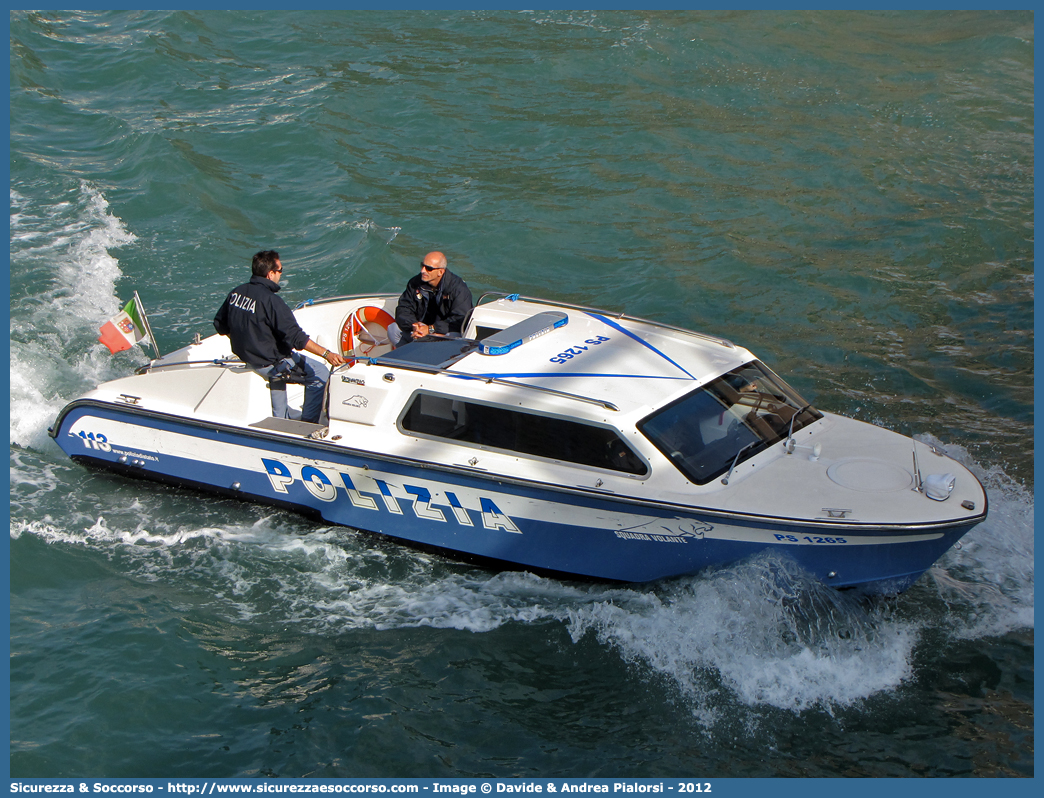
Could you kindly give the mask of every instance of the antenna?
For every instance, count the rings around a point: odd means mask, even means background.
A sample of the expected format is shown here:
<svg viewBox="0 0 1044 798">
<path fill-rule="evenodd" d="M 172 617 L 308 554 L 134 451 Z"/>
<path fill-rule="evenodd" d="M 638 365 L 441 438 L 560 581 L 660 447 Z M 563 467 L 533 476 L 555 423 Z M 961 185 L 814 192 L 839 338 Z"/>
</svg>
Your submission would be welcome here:
<svg viewBox="0 0 1044 798">
<path fill-rule="evenodd" d="M 134 291 L 134 299 L 137 311 L 145 329 L 157 358 L 161 357 L 155 337 L 152 331 L 139 296 L 137 291 Z"/>
</svg>

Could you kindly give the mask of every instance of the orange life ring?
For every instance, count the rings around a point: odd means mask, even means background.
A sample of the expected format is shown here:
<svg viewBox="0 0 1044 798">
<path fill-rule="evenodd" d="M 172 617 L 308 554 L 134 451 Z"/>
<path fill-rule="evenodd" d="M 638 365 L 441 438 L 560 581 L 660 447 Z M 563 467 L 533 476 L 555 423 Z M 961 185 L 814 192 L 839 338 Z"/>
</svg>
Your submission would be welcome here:
<svg viewBox="0 0 1044 798">
<path fill-rule="evenodd" d="M 343 321 L 341 333 L 341 355 L 347 357 L 359 345 L 360 350 L 354 354 L 365 356 L 370 354 L 376 347 L 390 343 L 388 328 L 395 323 L 394 318 L 383 309 L 375 306 L 362 306 L 352 313 Z"/>
</svg>

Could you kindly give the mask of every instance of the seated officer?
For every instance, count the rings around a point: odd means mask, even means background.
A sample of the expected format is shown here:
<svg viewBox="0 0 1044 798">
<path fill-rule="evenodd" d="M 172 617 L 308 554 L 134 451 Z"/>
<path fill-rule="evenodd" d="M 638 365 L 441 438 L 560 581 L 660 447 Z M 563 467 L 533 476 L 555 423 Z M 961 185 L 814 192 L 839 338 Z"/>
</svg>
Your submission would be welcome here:
<svg viewBox="0 0 1044 798">
<path fill-rule="evenodd" d="M 260 251 L 253 257 L 251 280 L 231 291 L 214 318 L 214 325 L 217 332 L 230 338 L 232 351 L 251 368 L 269 380 L 273 416 L 290 418 L 286 395 L 287 380 L 305 384 L 305 396 L 301 419 L 311 423 L 318 423 L 322 409 L 325 385 L 329 377 L 329 370 L 321 366 L 315 367 L 295 350 L 304 350 L 321 357 L 334 366 L 344 364 L 344 360 L 338 353 L 330 351 L 312 341 L 300 327 L 288 305 L 276 295 L 283 268 L 277 251 Z"/>
<path fill-rule="evenodd" d="M 396 327 L 388 330 L 394 344 L 405 343 L 432 335 L 458 337 L 462 334 L 462 326 L 473 305 L 472 295 L 464 280 L 448 270 L 446 257 L 442 252 L 434 251 L 424 256 L 421 262 L 421 271 L 409 281 L 397 304 L 395 315 Z"/>
</svg>

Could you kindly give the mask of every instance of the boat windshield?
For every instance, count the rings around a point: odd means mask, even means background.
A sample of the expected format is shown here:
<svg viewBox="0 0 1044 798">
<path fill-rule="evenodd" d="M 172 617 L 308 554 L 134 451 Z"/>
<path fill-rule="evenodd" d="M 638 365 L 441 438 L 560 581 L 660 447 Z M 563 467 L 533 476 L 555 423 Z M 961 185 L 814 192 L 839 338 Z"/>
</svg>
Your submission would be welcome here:
<svg viewBox="0 0 1044 798">
<path fill-rule="evenodd" d="M 736 464 L 740 463 L 823 416 L 759 361 L 753 361 L 720 377 L 649 416 L 637 425 L 641 432 L 678 467 L 690 481 L 702 485 L 728 472 Z"/>
</svg>

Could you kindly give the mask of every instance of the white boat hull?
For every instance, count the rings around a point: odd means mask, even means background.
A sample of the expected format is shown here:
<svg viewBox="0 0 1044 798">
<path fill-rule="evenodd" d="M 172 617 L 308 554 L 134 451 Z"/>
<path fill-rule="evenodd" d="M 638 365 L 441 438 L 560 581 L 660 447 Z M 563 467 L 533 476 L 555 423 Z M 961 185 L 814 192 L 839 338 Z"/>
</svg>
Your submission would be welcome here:
<svg viewBox="0 0 1044 798">
<path fill-rule="evenodd" d="M 333 522 L 461 556 L 549 574 L 627 582 L 644 582 L 689 574 L 771 550 L 788 557 L 827 584 L 874 593 L 897 593 L 907 587 L 987 513 L 985 505 L 973 518 L 939 524 L 877 525 L 830 519 L 800 520 L 651 501 L 589 489 L 570 489 L 453 466 L 378 455 L 333 443 L 268 431 L 261 425 L 247 428 L 186 418 L 113 403 L 81 400 L 67 406 L 51 431 L 59 446 L 75 460 L 166 483 L 200 488 L 287 507 Z"/>
</svg>

